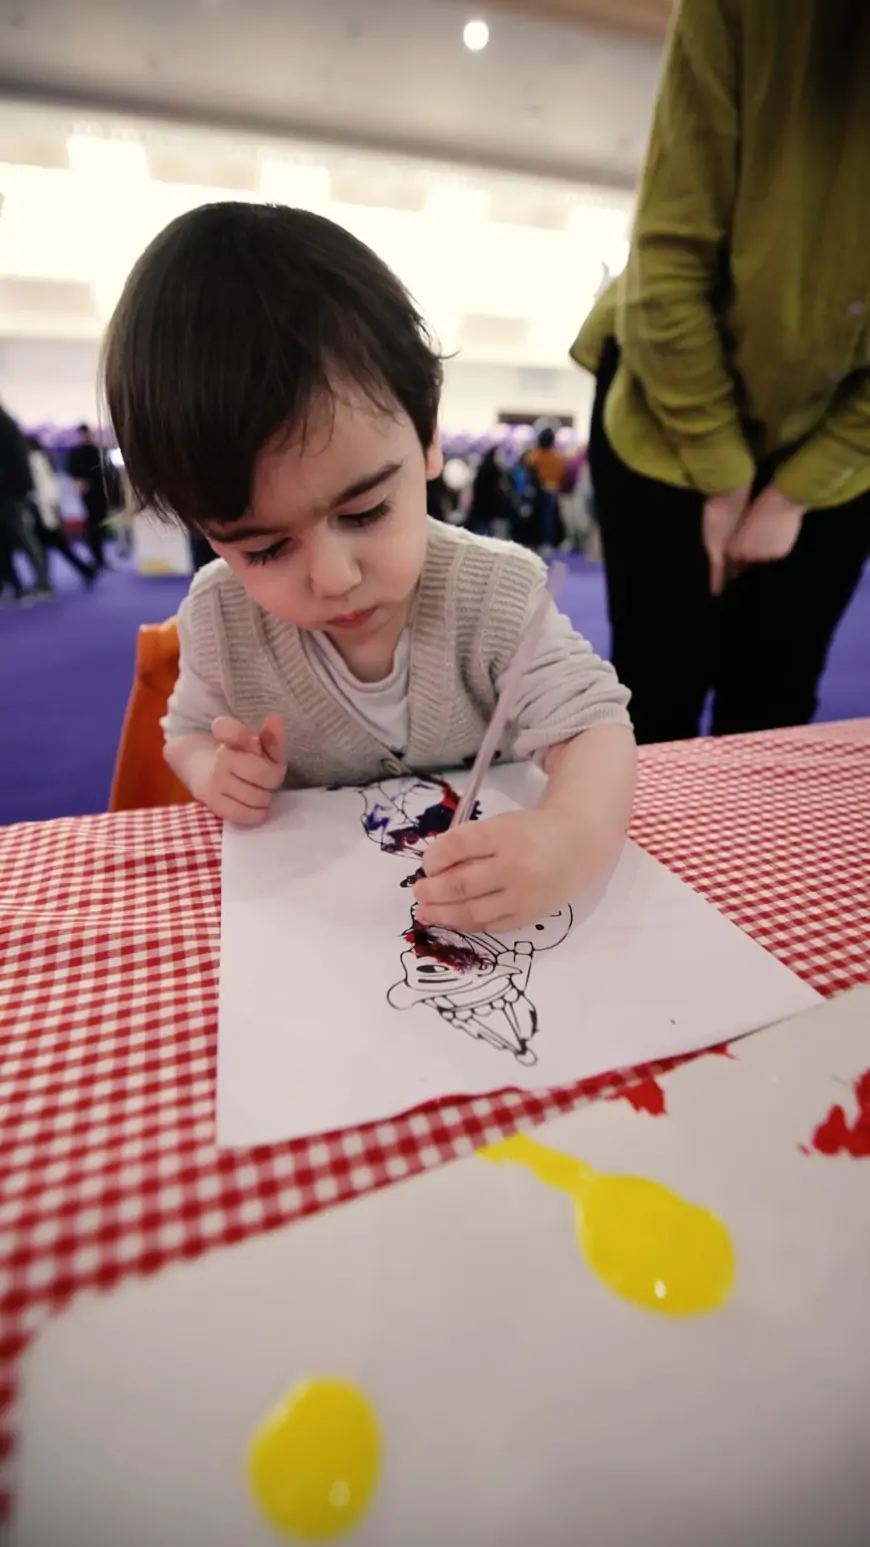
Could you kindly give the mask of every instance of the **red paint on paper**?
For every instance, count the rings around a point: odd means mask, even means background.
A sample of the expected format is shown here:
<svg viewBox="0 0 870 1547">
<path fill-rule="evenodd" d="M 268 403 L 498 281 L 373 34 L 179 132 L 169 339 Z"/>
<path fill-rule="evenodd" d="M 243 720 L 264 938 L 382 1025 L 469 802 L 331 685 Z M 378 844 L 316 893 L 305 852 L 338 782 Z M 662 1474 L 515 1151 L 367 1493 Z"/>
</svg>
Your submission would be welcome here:
<svg viewBox="0 0 870 1547">
<path fill-rule="evenodd" d="M 636 1111 L 658 1116 L 667 1114 L 665 1090 L 658 1080 L 650 1076 L 642 1081 L 612 1094 L 608 1099 L 613 1100 L 623 1099 L 629 1102 Z M 723 1044 L 708 1050 L 712 1053 L 725 1057 L 735 1058 L 728 1044 Z M 699 1055 L 690 1055 L 686 1061 L 691 1061 Z"/>
<path fill-rule="evenodd" d="M 404 939 L 418 958 L 429 958 L 457 972 L 471 972 L 491 968 L 495 959 L 492 952 L 486 952 L 484 948 L 476 949 L 473 938 L 444 926 L 426 927 L 415 923 L 404 934 Z"/>
<path fill-rule="evenodd" d="M 858 1109 L 856 1118 L 851 1123 L 843 1107 L 839 1105 L 832 1107 L 827 1116 L 814 1132 L 811 1141 L 812 1148 L 824 1155 L 846 1154 L 856 1158 L 870 1158 L 870 1069 L 855 1081 L 853 1088 Z"/>
<path fill-rule="evenodd" d="M 665 1115 L 667 1111 L 665 1093 L 664 1089 L 654 1077 L 649 1077 L 641 1082 L 614 1093 L 609 1100 L 626 1099 L 636 1111 L 655 1116 Z"/>
</svg>

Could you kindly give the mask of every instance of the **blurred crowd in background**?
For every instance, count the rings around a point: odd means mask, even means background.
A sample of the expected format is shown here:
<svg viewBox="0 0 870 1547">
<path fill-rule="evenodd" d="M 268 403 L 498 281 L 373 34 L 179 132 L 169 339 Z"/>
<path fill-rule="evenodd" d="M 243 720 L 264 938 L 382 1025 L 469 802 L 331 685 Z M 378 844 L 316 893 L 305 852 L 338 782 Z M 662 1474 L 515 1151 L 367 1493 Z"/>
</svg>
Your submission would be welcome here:
<svg viewBox="0 0 870 1547">
<path fill-rule="evenodd" d="M 117 558 L 135 557 L 138 541 L 157 524 L 152 514 L 134 512 L 128 498 L 121 457 L 110 437 L 84 424 L 63 430 L 55 426 L 22 427 L 0 407 L 0 605 L 30 607 L 55 596 L 48 555 L 55 552 L 90 588 L 107 565 L 107 544 Z M 429 515 L 487 536 L 517 541 L 547 556 L 558 549 L 584 552 L 597 562 L 599 549 L 586 450 L 569 429 L 541 420 L 533 425 L 503 425 L 486 436 L 444 435 L 444 472 L 427 487 Z M 196 570 L 215 556 L 205 539 L 187 539 L 190 569 Z"/>
</svg>

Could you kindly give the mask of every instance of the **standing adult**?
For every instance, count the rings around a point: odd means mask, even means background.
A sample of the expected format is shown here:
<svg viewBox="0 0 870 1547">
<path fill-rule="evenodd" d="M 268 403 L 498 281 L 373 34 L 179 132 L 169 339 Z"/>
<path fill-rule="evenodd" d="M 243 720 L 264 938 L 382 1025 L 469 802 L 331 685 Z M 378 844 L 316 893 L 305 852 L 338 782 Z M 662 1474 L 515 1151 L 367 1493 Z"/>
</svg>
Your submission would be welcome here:
<svg viewBox="0 0 870 1547">
<path fill-rule="evenodd" d="M 534 480 L 535 491 L 533 517 L 538 546 L 549 552 L 562 542 L 563 526 L 560 507 L 560 496 L 567 469 L 567 459 L 556 445 L 556 435 L 552 426 L 544 425 L 538 431 L 535 445 L 524 455 L 523 462 Z"/>
<path fill-rule="evenodd" d="M 17 601 L 42 599 L 52 595 L 44 550 L 34 537 L 25 519 L 25 504 L 33 488 L 26 444 L 15 420 L 0 406 L 0 594 L 7 585 Z M 14 554 L 19 549 L 27 555 L 35 571 L 36 587 L 32 593 L 26 592 L 14 565 Z"/>
<path fill-rule="evenodd" d="M 861 0 L 680 0 L 672 20 L 627 269 L 594 308 L 571 353 L 598 376 L 589 460 L 603 539 L 616 670 L 633 692 L 632 713 L 639 741 L 695 736 L 708 690 L 714 689 L 714 732 L 740 732 L 810 721 L 832 636 L 860 578 L 870 539 L 870 6 Z"/>
<path fill-rule="evenodd" d="M 60 554 L 77 572 L 87 585 L 91 585 L 96 577 L 96 567 L 87 563 L 76 553 L 67 536 L 62 523 L 60 486 L 52 464 L 37 436 L 27 436 L 29 466 L 33 488 L 28 501 L 37 525 L 37 536 L 44 550 L 52 549 Z"/>
<path fill-rule="evenodd" d="M 470 531 L 483 535 L 492 535 L 498 523 L 502 523 L 509 528 L 514 524 L 516 513 L 508 492 L 508 482 L 501 463 L 501 454 L 498 447 L 490 447 L 481 458 L 474 476 L 471 499 L 466 524 Z"/>
<path fill-rule="evenodd" d="M 68 471 L 80 492 L 85 509 L 85 538 L 92 555 L 95 569 L 99 571 L 105 567 L 104 545 L 106 525 L 109 513 L 106 473 L 102 452 L 90 427 L 85 423 L 78 428 L 79 443 L 69 452 Z"/>
</svg>

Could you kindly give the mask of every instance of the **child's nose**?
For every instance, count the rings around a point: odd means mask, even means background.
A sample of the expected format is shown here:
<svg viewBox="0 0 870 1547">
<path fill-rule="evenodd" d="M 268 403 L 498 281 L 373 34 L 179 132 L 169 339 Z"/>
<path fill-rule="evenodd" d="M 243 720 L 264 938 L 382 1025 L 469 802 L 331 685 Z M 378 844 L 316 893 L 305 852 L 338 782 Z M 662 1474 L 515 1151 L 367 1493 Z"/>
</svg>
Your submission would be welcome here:
<svg viewBox="0 0 870 1547">
<path fill-rule="evenodd" d="M 309 556 L 309 583 L 313 594 L 321 600 L 339 599 L 347 595 L 358 585 L 361 578 L 361 570 L 348 544 L 339 538 L 324 536 L 318 540 Z"/>
</svg>

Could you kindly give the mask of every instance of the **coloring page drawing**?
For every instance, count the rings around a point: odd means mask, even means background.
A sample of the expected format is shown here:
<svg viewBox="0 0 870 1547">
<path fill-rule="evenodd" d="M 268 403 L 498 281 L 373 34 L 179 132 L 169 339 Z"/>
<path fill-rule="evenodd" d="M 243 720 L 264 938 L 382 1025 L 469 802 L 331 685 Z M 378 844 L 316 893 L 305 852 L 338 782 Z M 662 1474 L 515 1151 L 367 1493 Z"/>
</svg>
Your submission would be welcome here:
<svg viewBox="0 0 870 1547">
<path fill-rule="evenodd" d="M 365 789 L 286 791 L 276 796 L 274 819 L 256 829 L 225 828 L 223 840 L 218 1056 L 218 1141 L 221 1147 L 246 1147 L 383 1120 L 430 1102 L 497 1091 L 560 1085 L 732 1039 L 805 1007 L 814 992 L 661 865 L 629 842 L 611 873 L 564 910 L 511 933 L 470 922 L 453 928 L 428 923 L 414 893 L 414 877 L 455 814 L 457 795 L 436 777 L 405 775 Z M 480 794 L 480 820 L 534 806 L 544 786 L 533 768 L 493 770 Z"/>
<path fill-rule="evenodd" d="M 362 819 L 364 832 L 386 852 L 396 855 L 410 854 L 421 857 L 430 841 L 440 834 L 447 831 L 459 801 L 459 796 L 446 781 L 407 779 L 391 792 L 378 783 L 360 790 L 365 802 L 365 811 Z M 476 820 L 481 815 L 478 801 L 471 819 Z"/>
<path fill-rule="evenodd" d="M 439 1014 L 444 1022 L 499 1051 L 509 1051 L 521 1065 L 532 1066 L 538 1061 L 532 1042 L 538 1030 L 538 1012 L 527 990 L 536 951 L 554 948 L 565 939 L 573 923 L 571 908 L 565 907 L 547 919 L 511 936 L 470 933 L 442 926 L 423 926 L 417 923 L 415 904 L 400 961 L 404 977 L 387 992 L 388 1004 L 400 1011 L 424 1002 Z M 362 824 L 367 836 L 387 854 L 421 858 L 430 841 L 449 828 L 459 797 L 447 782 L 409 779 L 388 792 L 380 784 L 361 790 L 365 805 Z M 424 873 L 419 867 L 403 878 L 399 885 L 409 888 Z M 481 817 L 478 803 L 471 820 Z"/>
</svg>

